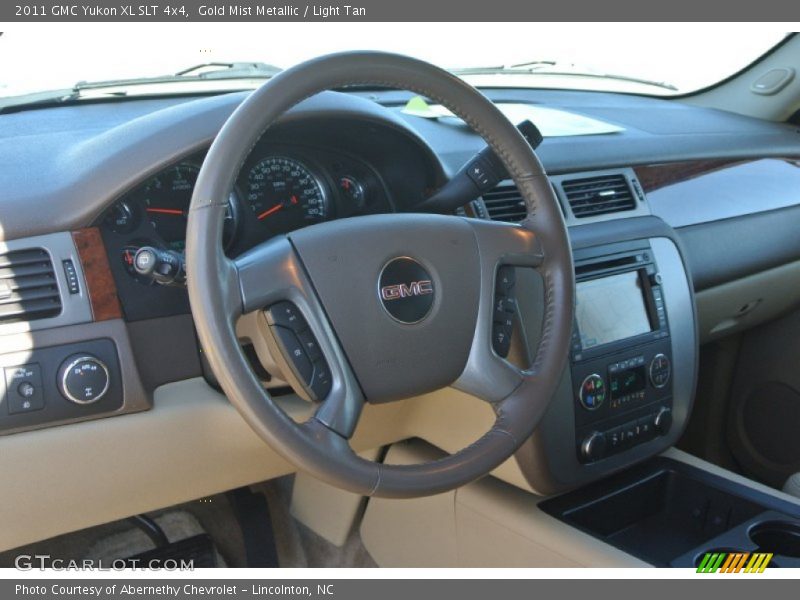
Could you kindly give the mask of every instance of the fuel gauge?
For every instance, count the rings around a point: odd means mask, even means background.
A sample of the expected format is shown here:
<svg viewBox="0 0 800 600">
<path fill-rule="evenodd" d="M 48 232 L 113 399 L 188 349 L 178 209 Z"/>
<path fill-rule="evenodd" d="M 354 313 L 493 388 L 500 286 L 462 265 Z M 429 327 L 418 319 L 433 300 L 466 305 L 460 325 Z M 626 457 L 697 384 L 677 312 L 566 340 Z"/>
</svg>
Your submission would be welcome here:
<svg viewBox="0 0 800 600">
<path fill-rule="evenodd" d="M 352 203 L 352 207 L 356 209 L 363 209 L 366 203 L 366 195 L 364 186 L 354 177 L 347 175 L 339 178 L 338 186 L 344 197 Z"/>
</svg>

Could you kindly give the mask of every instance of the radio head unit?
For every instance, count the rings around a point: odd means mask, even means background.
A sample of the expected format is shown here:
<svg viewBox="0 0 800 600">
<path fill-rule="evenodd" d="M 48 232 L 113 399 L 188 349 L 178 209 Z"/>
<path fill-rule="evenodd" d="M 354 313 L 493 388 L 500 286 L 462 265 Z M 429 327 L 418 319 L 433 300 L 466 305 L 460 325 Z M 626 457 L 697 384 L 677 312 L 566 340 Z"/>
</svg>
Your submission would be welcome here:
<svg viewBox="0 0 800 600">
<path fill-rule="evenodd" d="M 669 333 L 661 286 L 661 279 L 648 247 L 610 256 L 588 258 L 576 263 L 576 299 L 575 322 L 572 343 L 572 358 L 574 362 L 611 352 L 616 348 L 624 348 L 636 343 L 668 337 Z"/>
</svg>

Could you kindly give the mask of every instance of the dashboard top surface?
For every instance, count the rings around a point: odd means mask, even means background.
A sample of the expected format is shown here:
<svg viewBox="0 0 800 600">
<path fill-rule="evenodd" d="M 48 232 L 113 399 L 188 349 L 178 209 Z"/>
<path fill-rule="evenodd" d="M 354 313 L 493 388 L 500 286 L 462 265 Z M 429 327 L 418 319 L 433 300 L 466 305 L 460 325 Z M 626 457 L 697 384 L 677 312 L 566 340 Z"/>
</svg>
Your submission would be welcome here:
<svg viewBox="0 0 800 600">
<path fill-rule="evenodd" d="M 0 160 L 7 167 L 0 172 L 0 182 L 5 192 L 0 204 L 4 212 L 2 238 L 10 239 L 89 225 L 115 199 L 161 169 L 207 147 L 224 121 L 246 94 L 234 93 L 201 98 L 185 97 L 83 104 L 0 115 Z M 602 93 L 535 90 L 483 90 L 494 101 L 541 104 L 599 118 L 624 128 L 623 133 L 546 139 L 537 151 L 550 174 L 714 157 L 734 158 L 800 155 L 800 134 L 795 127 L 654 98 Z M 321 131 L 333 117 L 385 125 L 414 140 L 435 168 L 446 174 L 454 172 L 484 144 L 468 129 L 443 122 L 405 115 L 400 110 L 411 95 L 394 91 L 358 91 L 348 93 L 326 92 L 304 102 L 286 115 L 285 122 L 317 119 Z M 40 217 L 42 206 L 60 205 L 53 219 L 43 222 Z"/>
</svg>

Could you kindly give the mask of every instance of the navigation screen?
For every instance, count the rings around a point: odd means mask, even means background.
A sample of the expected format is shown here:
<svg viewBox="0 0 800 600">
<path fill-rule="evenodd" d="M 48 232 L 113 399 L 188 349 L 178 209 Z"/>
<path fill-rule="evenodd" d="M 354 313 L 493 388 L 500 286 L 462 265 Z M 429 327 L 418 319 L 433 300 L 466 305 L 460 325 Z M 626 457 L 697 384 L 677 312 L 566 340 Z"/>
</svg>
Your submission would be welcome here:
<svg viewBox="0 0 800 600">
<path fill-rule="evenodd" d="M 638 271 L 632 271 L 626 273 L 580 282 L 576 286 L 576 315 L 582 348 L 586 349 L 635 336 L 651 331 L 650 323 L 646 309 Z"/>
</svg>

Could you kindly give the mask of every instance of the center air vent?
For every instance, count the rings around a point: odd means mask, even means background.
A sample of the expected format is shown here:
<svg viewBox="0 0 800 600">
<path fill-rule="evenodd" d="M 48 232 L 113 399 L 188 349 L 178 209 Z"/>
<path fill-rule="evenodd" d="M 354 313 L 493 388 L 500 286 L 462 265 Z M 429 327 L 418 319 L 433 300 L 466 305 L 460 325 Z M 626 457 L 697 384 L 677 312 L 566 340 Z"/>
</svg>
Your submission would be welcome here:
<svg viewBox="0 0 800 600">
<path fill-rule="evenodd" d="M 572 210 L 573 215 L 577 218 L 583 218 L 636 209 L 636 201 L 626 177 L 620 173 L 568 180 L 563 180 L 561 186 Z"/>
<path fill-rule="evenodd" d="M 484 194 L 483 198 L 489 217 L 493 220 L 512 222 L 518 222 L 523 220 L 527 214 L 525 204 L 517 188 L 512 184 L 507 185 L 499 185 L 491 191 Z"/>
<path fill-rule="evenodd" d="M 29 321 L 58 315 L 61 310 L 61 302 L 55 272 L 49 255 L 42 247 L 29 249 L 0 253 L 0 323 L 20 321 Z"/>
</svg>

